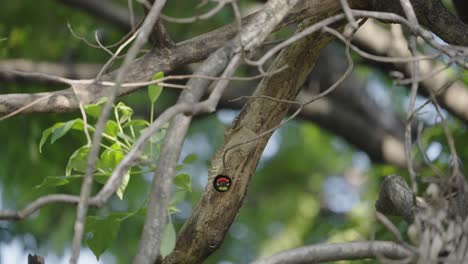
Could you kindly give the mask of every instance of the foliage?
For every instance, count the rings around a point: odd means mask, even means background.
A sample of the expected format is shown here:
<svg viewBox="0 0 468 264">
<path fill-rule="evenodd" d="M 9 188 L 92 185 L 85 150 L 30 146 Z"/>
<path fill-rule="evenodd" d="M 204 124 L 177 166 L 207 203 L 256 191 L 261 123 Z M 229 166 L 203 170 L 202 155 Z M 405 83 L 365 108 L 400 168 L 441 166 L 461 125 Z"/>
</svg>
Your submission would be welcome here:
<svg viewBox="0 0 468 264">
<path fill-rule="evenodd" d="M 366 182 L 358 191 L 361 200 L 352 210 L 342 213 L 330 212 L 324 203 L 324 184 L 328 176 L 343 176 L 349 168 L 355 166 L 354 158 L 360 153 L 341 139 L 308 122 L 296 121 L 280 129 L 280 137 L 274 141 L 279 145 L 272 158 L 263 158 L 249 188 L 248 196 L 221 249 L 208 259 L 206 263 L 217 263 L 221 260 L 244 264 L 257 256 L 296 246 L 326 241 L 343 241 L 370 237 L 374 223 L 372 211 L 380 178 L 391 173 L 405 173 L 392 166 L 375 164 L 365 170 Z M 0 171 L 2 208 L 19 208 L 45 193 L 78 193 L 84 175 L 89 148 L 84 135 L 85 129 L 92 135 L 95 121 L 105 100 L 103 100 L 85 107 L 88 122 L 86 127 L 82 117 L 77 114 L 28 115 L 15 117 L 0 123 Z M 123 34 L 111 26 L 96 20 L 85 14 L 50 1 L 37 5 L 36 1 L 6 1 L 0 10 L 0 39 L 7 37 L 6 41 L 0 42 L 0 59 L 26 57 L 37 60 L 93 62 L 102 63 L 109 55 L 99 49 L 91 48 L 72 36 L 66 26 L 67 21 L 78 35 L 93 39 L 94 30 L 98 29 L 105 33 L 105 43 L 115 43 Z M 107 252 L 115 256 L 120 263 L 128 263 L 135 250 L 142 224 L 149 184 L 165 129 L 154 134 L 139 164 L 132 167 L 117 194 L 117 199 L 112 199 L 109 205 L 99 210 L 91 209 L 86 222 L 86 243 L 98 258 Z M 186 143 L 197 142 L 183 156 L 174 185 L 170 208 L 171 220 L 165 229 L 160 252 L 167 254 L 173 249 L 176 233 L 198 200 L 206 182 L 206 172 L 211 155 L 222 142 L 225 125 L 215 116 L 196 118 Z M 103 150 L 100 154 L 95 173 L 95 192 L 102 185 L 142 131 L 150 125 L 157 108 L 174 101 L 172 93 L 152 84 L 147 90 L 124 98 L 114 106 L 113 118 L 107 122 L 104 134 Z M 69 244 L 76 208 L 54 205 L 44 208 L 30 219 L 6 225 L 0 231 L 0 243 L 9 243 L 19 237 L 31 251 L 63 253 Z M 187 31 L 187 25 L 170 24 L 169 29 L 175 40 L 182 40 L 217 27 L 232 20 L 232 15 L 224 12 L 207 21 L 198 22 Z M 425 130 L 423 145 L 427 146 L 433 142 L 442 142 L 443 150 L 433 163 L 442 169 L 449 167 L 450 158 L 443 132 L 439 127 L 430 127 Z M 468 145 L 467 127 L 456 120 L 448 118 L 458 146 Z M 38 85 L 9 85 L 2 88 L 4 92 L 46 91 L 49 87 Z M 180 1 L 168 1 L 167 15 L 190 16 L 191 8 L 180 10 Z M 392 91 L 392 104 L 402 105 L 407 95 L 401 90 L 397 93 L 389 80 L 379 80 Z M 376 225 L 376 238 L 391 239 L 383 227 Z M 467 168 L 468 148 L 460 147 L 458 153 Z M 366 69 L 362 76 L 381 75 L 374 69 Z M 431 176 L 431 170 L 425 170 L 422 176 Z M 403 231 L 407 228 L 403 222 L 397 225 Z M 161 73 L 155 73 L 153 79 L 162 78 Z M 32 245 L 27 242 L 30 235 L 34 237 Z M 186 1 L 195 6 L 199 1 Z M 151 107 L 147 107 L 145 99 L 150 101 Z"/>
<path fill-rule="evenodd" d="M 141 119 L 133 119 L 134 110 L 122 101 L 113 106 L 113 118 L 107 121 L 102 134 L 104 141 L 100 144 L 103 150 L 98 158 L 94 175 L 94 179 L 97 183 L 104 184 L 112 174 L 120 162 L 128 153 L 142 133 L 151 125 L 153 117 L 148 121 Z M 86 243 L 98 259 L 114 242 L 117 237 L 122 222 L 132 217 L 143 217 L 146 210 L 144 205 L 135 212 L 113 212 L 104 216 L 88 216 L 86 220 L 86 229 L 89 234 Z M 75 130 L 85 135 L 85 129 L 89 134 L 94 133 L 95 128 L 84 120 L 92 120 L 98 118 L 107 99 L 103 98 L 96 103 L 83 106 L 87 118 L 77 118 L 69 121 L 56 123 L 43 131 L 38 150 L 42 152 L 43 145 L 50 139 L 51 145 L 71 131 Z M 88 165 L 88 159 L 91 141 L 86 144 L 77 148 L 70 156 L 65 171 L 65 176 L 59 177 L 50 176 L 45 178 L 41 184 L 37 185 L 34 189 L 42 190 L 74 183 L 85 176 Z M 117 197 L 122 200 L 126 189 L 133 175 L 140 174 L 151 174 L 155 169 L 155 159 L 158 155 L 160 145 L 165 133 L 165 129 L 161 129 L 151 137 L 149 145 L 144 151 L 140 158 L 139 164 L 131 167 L 125 175 L 116 193 Z M 175 206 L 184 200 L 186 192 L 191 192 L 191 179 L 189 174 L 181 173 L 174 178 L 174 183 L 179 189 L 171 201 L 169 212 L 174 213 L 179 211 Z M 173 225 L 170 221 L 164 229 L 161 247 L 161 255 L 168 255 L 175 246 L 176 233 Z M 158 85 L 148 85 L 148 97 L 151 104 L 151 114 L 155 104 L 162 92 L 162 87 Z M 195 162 L 197 158 L 195 154 L 189 154 L 178 167 L 180 171 L 186 165 Z M 163 72 L 157 72 L 151 80 L 157 80 L 164 77 Z"/>
</svg>

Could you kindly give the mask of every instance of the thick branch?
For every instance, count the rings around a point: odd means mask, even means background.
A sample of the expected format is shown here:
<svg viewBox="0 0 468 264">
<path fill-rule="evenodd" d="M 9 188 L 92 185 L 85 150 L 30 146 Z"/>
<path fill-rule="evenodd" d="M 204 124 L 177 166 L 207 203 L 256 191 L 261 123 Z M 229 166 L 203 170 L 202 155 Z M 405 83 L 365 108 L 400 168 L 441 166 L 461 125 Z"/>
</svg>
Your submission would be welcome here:
<svg viewBox="0 0 468 264">
<path fill-rule="evenodd" d="M 463 46 L 468 46 L 468 25 L 464 24 L 461 20 L 447 10 L 443 5 L 440 0 L 410 0 L 411 3 L 417 16 L 419 22 L 446 42 L 451 44 Z M 393 0 L 383 1 L 373 0 L 373 5 L 375 10 L 396 13 L 405 16 L 399 0 Z"/>
<path fill-rule="evenodd" d="M 272 133 L 268 132 L 279 124 L 287 113 L 289 108 L 289 104 L 265 99 L 252 98 L 246 104 L 230 128 L 226 131 L 224 143 L 213 158 L 209 172 L 209 182 L 201 199 L 190 218 L 186 222 L 179 233 L 175 250 L 163 260 L 163 263 L 199 263 L 220 246 L 229 227 L 232 223 L 243 201 L 250 181 L 262 152 Z M 302 85 L 316 61 L 322 49 L 330 40 L 330 36 L 318 35 L 311 35 L 293 44 L 281 52 L 270 70 L 276 70 L 288 65 L 286 69 L 276 74 L 264 77 L 253 96 L 267 96 L 282 100 L 294 100 Z M 232 179 L 230 190 L 222 193 L 215 191 L 212 180 L 218 175 L 225 175 Z M 269 133 L 247 144 L 242 144 L 265 132 Z M 314 21 L 308 20 L 309 25 L 323 17 L 317 16 Z M 336 13 L 339 9 L 339 3 L 336 7 Z"/>
<path fill-rule="evenodd" d="M 316 245 L 303 247 L 284 251 L 268 257 L 256 261 L 251 264 L 300 264 L 326 262 L 333 261 L 366 259 L 371 258 L 375 259 L 386 258 L 394 260 L 406 260 L 412 257 L 412 253 L 404 247 L 394 242 L 380 241 L 365 241 L 361 242 L 354 242 Z"/>
<path fill-rule="evenodd" d="M 135 257 L 134 263 L 153 263 L 159 253 L 160 239 L 162 228 L 166 225 L 167 211 L 167 205 L 169 202 L 172 181 L 176 171 L 175 169 L 185 137 L 192 119 L 190 115 L 179 114 L 172 120 L 160 152 L 159 158 L 153 178 L 152 187 L 144 228 L 140 239 L 138 252 Z M 212 76 L 218 76 L 222 70 L 226 67 L 233 54 L 232 50 L 228 48 L 222 48 L 207 59 L 196 73 L 197 75 Z M 210 81 L 206 79 L 192 78 L 187 85 L 192 89 L 183 91 L 179 98 L 179 103 L 195 103 L 199 101 Z"/>
<path fill-rule="evenodd" d="M 47 82 L 49 81 L 39 78 L 32 78 L 30 77 L 26 78 L 18 75 L 10 71 L 37 72 L 45 74 L 77 79 L 89 79 L 95 77 L 101 67 L 96 64 L 90 64 L 82 63 L 78 64 L 70 63 L 62 63 L 64 64 L 47 62 L 35 62 L 30 60 L 20 59 L 13 59 L 11 60 L 0 60 L 0 81 L 5 82 L 17 81 L 40 82 Z"/>
<path fill-rule="evenodd" d="M 183 65 L 199 61 L 205 58 L 228 41 L 234 37 L 237 32 L 237 25 L 234 23 L 224 27 L 180 43 L 174 48 L 167 51 L 158 51 L 154 50 L 148 53 L 141 58 L 133 62 L 126 77 L 125 82 L 145 81 L 150 80 L 154 73 L 161 71 L 168 72 L 173 70 Z M 0 95 L 0 115 L 5 115 L 13 112 L 25 106 L 29 106 L 20 113 L 46 112 L 65 112 L 77 110 L 79 106 L 72 88 L 61 90 L 61 91 L 44 93 L 26 94 L 8 94 Z M 328 14 L 339 4 L 335 0 L 319 1 L 321 2 L 302 0 L 295 10 L 292 11 L 276 29 L 283 27 L 292 23 L 298 22 L 306 17 L 322 16 Z M 91 103 L 96 101 L 107 94 L 109 88 L 98 85 L 83 85 L 76 88 L 83 103 Z M 117 96 L 121 96 L 133 92 L 139 88 L 134 87 L 121 87 L 117 92 Z M 248 16 L 243 19 L 243 24 L 249 23 L 254 18 L 257 13 Z M 115 71 L 103 76 L 104 80 L 111 80 L 116 73 Z"/>
<path fill-rule="evenodd" d="M 356 82 L 351 78 L 331 95 L 305 107 L 298 117 L 306 121 L 311 121 L 343 138 L 369 155 L 373 161 L 386 163 L 404 167 L 404 156 L 401 151 L 403 146 L 400 135 L 404 134 L 402 127 L 397 124 L 385 122 L 388 118 L 381 117 L 392 115 L 372 104 L 367 97 L 361 93 L 363 83 Z M 316 84 L 329 87 L 334 77 L 333 72 L 338 72 L 344 70 L 335 66 L 342 65 L 342 61 L 336 61 L 336 51 L 331 50 L 319 61 L 327 63 L 314 69 L 315 77 L 319 79 Z M 38 63 L 20 60 L 21 63 L 4 63 L 12 70 L 29 71 L 29 69 L 40 69 L 37 71 L 63 77 L 70 77 L 60 64 L 42 62 Z M 226 91 L 220 101 L 222 107 L 242 108 L 242 101 L 229 102 L 229 100 L 248 95 L 253 91 L 252 86 L 258 83 L 247 83 L 242 82 L 241 85 L 235 85 Z M 98 72 L 99 66 L 95 64 L 77 64 L 70 68 L 78 69 L 82 68 L 94 75 Z M 313 95 L 307 92 L 303 92 L 299 96 L 304 102 L 312 99 Z M 34 83 L 39 80 L 27 78 L 21 80 Z M 352 91 L 359 91 L 359 96 L 353 96 L 348 93 Z M 380 119 L 371 118 L 370 114 Z M 330 66 L 334 70 L 327 70 Z M 79 74 L 77 71 L 70 74 Z M 0 65 L 4 64 L 0 60 Z M 16 76 L 11 77 L 16 80 Z"/>
</svg>

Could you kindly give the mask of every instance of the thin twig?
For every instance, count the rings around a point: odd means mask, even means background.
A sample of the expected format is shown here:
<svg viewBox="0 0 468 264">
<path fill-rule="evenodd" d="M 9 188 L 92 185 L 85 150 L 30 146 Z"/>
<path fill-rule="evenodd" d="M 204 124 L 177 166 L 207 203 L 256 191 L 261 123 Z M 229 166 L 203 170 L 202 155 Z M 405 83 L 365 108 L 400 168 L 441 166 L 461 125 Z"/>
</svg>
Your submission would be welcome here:
<svg viewBox="0 0 468 264">
<path fill-rule="evenodd" d="M 165 15 L 162 15 L 161 18 L 169 22 L 185 24 L 187 23 L 191 23 L 195 22 L 199 20 L 205 20 L 210 18 L 219 13 L 219 11 L 227 4 L 234 0 L 219 0 L 217 5 L 213 8 L 207 12 L 203 14 L 194 16 L 193 17 L 183 18 L 176 18 Z"/>
<path fill-rule="evenodd" d="M 340 3 L 347 19 L 349 23 L 353 28 L 357 30 L 359 26 L 358 25 L 355 18 L 354 17 L 352 13 L 351 9 L 347 0 L 340 0 Z"/>
<path fill-rule="evenodd" d="M 164 141 L 154 175 L 147 209 L 148 207 L 144 226 L 138 249 L 134 259 L 133 263 L 154 263 L 159 253 L 159 249 L 162 230 L 166 224 L 167 211 L 170 195 L 170 189 L 175 171 L 175 167 L 180 154 L 181 148 L 191 120 L 191 116 L 181 115 L 177 115 L 172 121 Z M 216 75 L 228 64 L 232 51 L 228 48 L 223 47 L 207 59 L 199 69 L 198 74 L 203 75 L 211 74 Z M 203 92 L 210 82 L 205 79 L 192 78 L 187 84 L 192 88 L 183 93 L 180 97 L 179 102 L 193 104 L 201 98 Z M 226 68 L 222 77 L 227 78 L 233 74 L 239 63 L 239 56 L 237 55 Z M 211 101 L 208 98 L 204 103 L 207 109 L 216 109 L 217 101 Z M 228 80 L 221 84 L 220 81 L 212 93 L 219 92 L 219 85 L 223 85 L 221 92 L 227 86 Z"/>
<path fill-rule="evenodd" d="M 415 102 L 419 85 L 419 82 L 417 81 L 419 73 L 419 61 L 413 61 L 412 74 L 412 82 L 407 115 L 407 118 L 405 126 L 405 153 L 407 162 L 407 166 L 410 177 L 413 192 L 416 194 L 418 190 L 417 183 L 416 173 L 414 167 L 412 155 L 412 122 L 414 115 L 414 110 Z M 410 50 L 412 56 L 416 54 L 416 37 L 410 36 L 408 41 Z"/>
<path fill-rule="evenodd" d="M 87 212 L 89 197 L 91 192 L 95 167 L 99 151 L 100 142 L 102 138 L 102 134 L 116 96 L 117 91 L 124 78 L 131 63 L 137 55 L 140 49 L 146 42 L 150 34 L 152 28 L 165 4 L 165 0 L 158 0 L 152 7 L 141 28 L 135 36 L 137 36 L 135 41 L 129 50 L 119 71 L 116 78 L 116 86 L 111 90 L 107 101 L 99 117 L 93 136 L 93 143 L 89 152 L 85 179 L 83 182 L 80 193 L 80 201 L 77 210 L 77 216 L 74 227 L 74 236 L 72 244 L 72 254 L 70 259 L 70 263 L 73 264 L 77 263 L 79 255 L 84 228 L 84 220 Z M 123 46 L 130 42 L 128 40 Z M 122 50 L 120 46 L 118 50 Z"/>
</svg>

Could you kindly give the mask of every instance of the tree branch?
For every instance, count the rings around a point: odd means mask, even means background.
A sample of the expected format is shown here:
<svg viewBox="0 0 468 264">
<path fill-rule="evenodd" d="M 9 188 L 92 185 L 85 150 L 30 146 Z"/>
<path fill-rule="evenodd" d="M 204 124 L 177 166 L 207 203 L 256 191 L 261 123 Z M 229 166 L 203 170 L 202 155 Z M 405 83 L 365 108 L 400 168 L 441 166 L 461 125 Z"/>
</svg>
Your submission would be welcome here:
<svg viewBox="0 0 468 264">
<path fill-rule="evenodd" d="M 89 79 L 95 77 L 101 67 L 97 64 L 87 63 L 73 64 L 75 63 L 62 63 L 64 64 L 48 62 L 36 62 L 24 59 L 13 59 L 9 60 L 0 60 L 0 82 L 24 81 L 37 83 L 38 82 L 43 82 L 48 83 L 48 81 L 41 78 L 33 78 L 18 75 L 11 71 L 33 72 L 42 73 L 48 75 L 60 76 L 62 77 L 80 79 Z"/>
<path fill-rule="evenodd" d="M 325 244 L 302 247 L 281 252 L 273 255 L 269 257 L 263 258 L 253 262 L 252 264 L 300 264 L 326 262 L 345 260 L 353 260 L 373 258 L 376 259 L 386 258 L 394 260 L 407 260 L 415 256 L 410 251 L 397 243 L 384 241 L 364 241 L 360 242 L 354 242 L 330 244 Z"/>
<path fill-rule="evenodd" d="M 411 3 L 416 13 L 417 18 L 420 23 L 448 43 L 461 46 L 468 46 L 468 25 L 464 24 L 461 20 L 447 10 L 439 0 L 410 0 Z M 379 1 L 373 0 L 373 9 L 379 11 L 384 11 L 404 15 L 404 13 L 399 0 Z"/>
<path fill-rule="evenodd" d="M 134 263 L 154 263 L 159 253 L 160 239 L 162 230 L 166 223 L 167 211 L 170 195 L 170 190 L 175 173 L 175 169 L 185 137 L 193 116 L 179 114 L 172 120 L 163 143 L 154 175 L 150 195 L 145 223 L 139 245 L 138 252 L 135 257 Z M 196 73 L 198 75 L 217 76 L 226 66 L 232 57 L 233 53 L 231 48 L 221 48 L 206 60 Z M 205 89 L 211 82 L 208 79 L 193 78 L 188 83 L 190 90 L 183 91 L 179 99 L 179 103 L 183 103 L 192 104 L 198 102 L 203 94 Z"/>
<path fill-rule="evenodd" d="M 406 166 L 401 162 L 404 157 L 401 153 L 401 136 L 403 132 L 401 124 L 396 124 L 390 121 L 385 121 L 393 115 L 370 103 L 369 98 L 362 93 L 362 84 L 351 77 L 331 95 L 305 107 L 298 117 L 306 121 L 314 122 L 346 140 L 369 155 L 373 161 L 386 163 L 401 166 Z M 319 64 L 314 71 L 314 81 L 315 85 L 331 86 L 333 72 L 343 71 L 337 67 L 343 63 L 337 58 L 336 51 L 331 52 L 326 52 L 325 57 L 320 59 Z M 220 102 L 222 107 L 241 109 L 243 104 L 238 100 L 231 102 L 229 101 L 252 93 L 252 86 L 258 84 L 254 82 L 232 87 L 223 94 Z M 66 73 L 60 64 L 42 62 L 36 63 L 29 61 L 25 61 L 18 64 L 12 63 L 11 70 L 27 71 L 31 69 L 38 68 L 42 72 L 53 75 L 65 77 L 71 77 L 61 75 Z M 83 68 L 89 71 L 91 75 L 96 74 L 100 67 L 95 64 L 76 64 L 71 68 Z M 313 99 L 313 95 L 307 92 L 302 92 L 299 96 L 304 102 Z M 22 81 L 37 83 L 37 78 L 22 78 Z M 13 74 L 12 78 L 16 81 L 19 77 Z M 351 91 L 359 92 L 355 97 Z M 358 135 L 353 131 L 362 131 Z M 371 114 L 379 119 L 371 118 Z M 204 95 L 209 95 L 207 90 Z M 324 70 L 330 68 L 334 70 Z"/>
<path fill-rule="evenodd" d="M 237 32 L 237 23 L 232 24 L 183 42 L 177 44 L 175 48 L 169 50 L 161 51 L 153 50 L 132 63 L 124 82 L 130 82 L 150 80 L 154 73 L 161 71 L 165 72 L 169 72 L 183 65 L 199 61 L 204 59 L 228 41 L 232 39 Z M 43 113 L 54 112 L 64 112 L 75 111 L 80 107 L 72 88 L 68 88 L 60 91 L 53 92 L 26 94 L 6 94 L 0 95 L 0 115 L 6 115 L 26 106 L 20 113 L 30 113 L 39 112 Z M 277 26 L 275 30 L 290 24 L 295 23 L 309 16 L 315 16 L 326 13 L 334 6 L 340 5 L 334 0 L 328 0 L 322 3 L 318 3 L 314 1 L 301 0 L 301 4 L 297 5 L 295 9 Z M 84 104 L 95 102 L 100 98 L 108 94 L 109 87 L 96 85 L 77 85 L 75 88 Z M 118 97 L 136 91 L 139 87 L 121 87 L 116 92 Z M 111 80 L 116 74 L 117 70 L 102 76 L 102 80 Z M 245 17 L 242 21 L 243 24 L 247 24 L 255 17 L 257 13 Z"/>
<path fill-rule="evenodd" d="M 465 104 L 468 100 L 468 87 L 461 81 L 455 80 L 445 72 L 440 72 L 434 75 L 434 71 L 444 67 L 443 63 L 427 61 L 420 61 L 419 66 L 419 72 L 421 76 L 428 76 L 420 81 L 422 89 L 418 89 L 422 94 L 428 97 L 431 92 L 437 95 L 437 99 L 441 105 L 454 115 L 468 124 L 468 109 Z M 355 38 L 356 44 L 365 50 L 367 50 L 376 55 L 394 57 L 406 57 L 410 56 L 407 46 L 406 38 L 400 37 L 395 37 L 388 31 L 380 27 L 371 21 L 367 21 L 356 34 Z M 384 68 L 390 67 L 402 72 L 407 76 L 411 76 L 411 62 L 403 63 L 385 64 L 372 61 L 372 63 Z"/>
<path fill-rule="evenodd" d="M 132 28 L 129 11 L 119 5 L 112 2 L 108 0 L 101 0 L 97 1 L 93 0 L 57 0 L 64 4 L 69 6 L 78 8 L 83 10 L 95 16 L 96 18 L 105 20 L 115 25 L 125 32 L 128 32 L 132 30 Z"/>
<path fill-rule="evenodd" d="M 119 88 L 124 80 L 130 65 L 136 57 L 140 50 L 147 41 L 152 30 L 167 0 L 159 0 L 154 3 L 144 21 L 139 31 L 136 32 L 136 38 L 124 58 L 122 65 L 117 72 L 115 79 L 115 85 L 111 89 L 107 91 L 106 95 L 108 99 L 103 108 L 98 119 L 93 136 L 92 142 L 87 159 L 86 174 L 81 187 L 80 194 L 80 200 L 77 207 L 77 215 L 74 227 L 74 235 L 72 243 L 72 252 L 70 260 L 70 264 L 77 263 L 81 246 L 82 238 L 84 231 L 85 219 L 87 212 L 93 181 L 97 161 L 103 132 L 106 124 Z M 83 103 L 79 101 L 80 106 Z M 75 87 L 73 87 L 76 94 Z M 79 95 L 75 95 L 79 98 Z"/>
<path fill-rule="evenodd" d="M 175 249 L 162 263 L 199 263 L 220 246 L 228 229 L 239 209 L 245 196 L 247 188 L 258 161 L 271 133 L 246 144 L 242 144 L 232 150 L 230 147 L 249 140 L 277 126 L 288 112 L 289 104 L 271 100 L 260 100 L 252 97 L 246 104 L 230 128 L 226 131 L 224 144 L 216 153 L 211 163 L 212 165 L 209 171 L 209 182 L 199 203 L 195 209 L 191 217 L 187 220 L 179 233 Z M 302 85 L 316 61 L 322 49 L 330 40 L 330 36 L 313 34 L 293 44 L 281 52 L 269 71 L 277 70 L 288 64 L 286 69 L 274 75 L 269 75 L 264 78 L 254 94 L 254 97 L 266 96 L 280 100 L 289 101 L 294 100 Z M 212 180 L 219 175 L 225 175 L 232 179 L 230 190 L 222 193 L 218 192 L 214 189 Z M 317 16 L 301 25 L 301 29 L 320 20 L 324 16 Z M 334 9 L 337 13 L 340 7 L 338 3 Z"/>
</svg>

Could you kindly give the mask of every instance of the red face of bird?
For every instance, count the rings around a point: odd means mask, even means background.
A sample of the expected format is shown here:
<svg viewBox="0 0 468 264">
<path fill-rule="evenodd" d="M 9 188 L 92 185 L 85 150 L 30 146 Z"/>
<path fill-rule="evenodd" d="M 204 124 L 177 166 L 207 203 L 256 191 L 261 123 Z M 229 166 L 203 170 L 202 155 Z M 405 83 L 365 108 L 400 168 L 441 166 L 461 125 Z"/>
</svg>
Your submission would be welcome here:
<svg viewBox="0 0 468 264">
<path fill-rule="evenodd" d="M 214 189 L 218 191 L 219 192 L 225 192 L 229 190 L 231 183 L 231 179 L 227 176 L 223 175 L 220 175 L 216 176 L 213 183 Z"/>
</svg>

